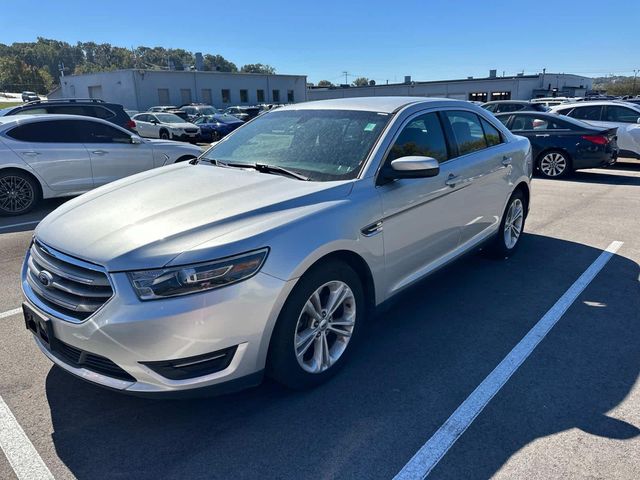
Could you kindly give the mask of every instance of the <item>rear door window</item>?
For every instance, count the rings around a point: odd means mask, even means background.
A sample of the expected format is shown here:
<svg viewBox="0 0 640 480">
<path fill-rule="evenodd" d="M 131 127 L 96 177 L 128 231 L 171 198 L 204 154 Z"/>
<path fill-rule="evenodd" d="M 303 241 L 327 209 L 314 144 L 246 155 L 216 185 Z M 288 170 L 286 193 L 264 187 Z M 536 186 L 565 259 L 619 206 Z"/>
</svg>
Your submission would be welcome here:
<svg viewBox="0 0 640 480">
<path fill-rule="evenodd" d="M 480 118 L 483 129 L 485 134 L 485 138 L 488 146 L 492 146 L 497 145 L 503 142 L 502 136 L 498 130 L 486 120 L 482 118 Z"/>
<path fill-rule="evenodd" d="M 83 143 L 78 138 L 75 131 L 73 121 L 62 120 L 60 121 L 44 121 L 27 123 L 16 127 L 7 132 L 8 136 L 16 140 L 27 142 L 44 143 Z"/>
<path fill-rule="evenodd" d="M 576 107 L 567 115 L 571 117 L 582 120 L 590 120 L 595 121 L 600 120 L 601 116 L 602 106 L 598 105 L 592 105 L 588 106 L 584 106 Z"/>
<path fill-rule="evenodd" d="M 479 118 L 475 113 L 464 111 L 443 111 L 445 121 L 447 121 L 453 135 L 453 140 L 457 148 L 459 155 L 463 155 L 487 148 L 488 144 Z"/>
</svg>

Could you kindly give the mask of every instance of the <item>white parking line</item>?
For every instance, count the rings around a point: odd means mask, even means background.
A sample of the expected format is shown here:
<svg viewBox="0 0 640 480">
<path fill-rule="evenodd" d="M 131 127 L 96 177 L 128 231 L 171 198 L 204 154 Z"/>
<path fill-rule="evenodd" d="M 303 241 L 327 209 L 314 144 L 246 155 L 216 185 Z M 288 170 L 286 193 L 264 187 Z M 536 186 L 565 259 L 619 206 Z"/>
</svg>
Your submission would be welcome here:
<svg viewBox="0 0 640 480">
<path fill-rule="evenodd" d="M 36 224 L 40 223 L 41 220 L 33 220 L 35 221 L 31 221 L 8 225 L 0 226 L 0 230 L 13 228 L 16 227 L 30 225 Z"/>
<path fill-rule="evenodd" d="M 10 310 L 0 313 L 0 319 L 2 319 L 10 316 L 15 315 L 23 311 L 22 310 L 21 308 L 18 308 Z"/>
<path fill-rule="evenodd" d="M 19 480 L 50 480 L 54 479 L 52 474 L 20 426 L 1 396 L 0 397 L 0 446 Z"/>
<path fill-rule="evenodd" d="M 529 356 L 568 309 L 623 244 L 623 242 L 614 241 L 599 256 L 501 362 L 483 381 L 419 450 L 394 478 L 394 480 L 424 479 L 471 424 L 496 394 Z"/>
</svg>

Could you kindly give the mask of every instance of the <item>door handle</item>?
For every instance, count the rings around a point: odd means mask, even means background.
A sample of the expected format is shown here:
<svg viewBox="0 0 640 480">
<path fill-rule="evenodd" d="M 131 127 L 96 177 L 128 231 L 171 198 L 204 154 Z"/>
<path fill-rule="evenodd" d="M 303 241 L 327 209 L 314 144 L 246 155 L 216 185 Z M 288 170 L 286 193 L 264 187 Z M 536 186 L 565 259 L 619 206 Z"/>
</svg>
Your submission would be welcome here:
<svg viewBox="0 0 640 480">
<path fill-rule="evenodd" d="M 453 187 L 457 186 L 455 185 L 460 182 L 460 176 L 455 175 L 450 173 L 445 183 L 448 186 Z"/>
<path fill-rule="evenodd" d="M 98 155 L 104 155 L 108 153 L 107 151 L 103 150 L 95 150 L 90 152 L 93 154 Z"/>
<path fill-rule="evenodd" d="M 502 162 L 502 163 L 504 166 L 508 166 L 512 164 L 512 157 L 508 156 L 504 156 Z"/>
<path fill-rule="evenodd" d="M 539 137 L 548 137 L 551 135 L 547 134 L 537 134 L 534 136 Z"/>
<path fill-rule="evenodd" d="M 36 156 L 40 154 L 39 152 L 33 151 L 26 151 L 22 153 L 27 156 Z"/>
</svg>

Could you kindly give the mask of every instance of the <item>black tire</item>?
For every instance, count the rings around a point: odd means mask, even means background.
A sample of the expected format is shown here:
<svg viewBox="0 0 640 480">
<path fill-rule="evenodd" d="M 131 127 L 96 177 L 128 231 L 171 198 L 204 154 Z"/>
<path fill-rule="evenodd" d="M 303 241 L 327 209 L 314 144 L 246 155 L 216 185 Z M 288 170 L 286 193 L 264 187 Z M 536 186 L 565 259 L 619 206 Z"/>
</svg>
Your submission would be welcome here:
<svg viewBox="0 0 640 480">
<path fill-rule="evenodd" d="M 160 138 L 161 139 L 166 140 L 170 140 L 171 138 L 171 136 L 169 132 L 165 130 L 161 130 L 159 134 Z"/>
<path fill-rule="evenodd" d="M 506 206 L 500 225 L 499 229 L 489 245 L 487 250 L 490 255 L 495 258 L 502 259 L 507 258 L 515 252 L 520 244 L 524 230 L 526 218 L 527 206 L 526 200 L 522 191 L 518 189 L 511 196 Z M 522 216 L 519 230 L 520 232 L 516 240 L 515 246 L 507 244 L 507 237 L 505 233 L 505 226 L 510 213 L 511 206 L 518 201 L 522 209 Z"/>
<path fill-rule="evenodd" d="M 537 170 L 540 175 L 545 178 L 555 179 L 568 177 L 572 172 L 572 164 L 571 159 L 567 153 L 561 150 L 546 150 L 539 155 L 536 164 Z"/>
<path fill-rule="evenodd" d="M 272 335 L 267 362 L 267 375 L 283 385 L 293 389 L 302 389 L 314 387 L 328 380 L 340 370 L 353 350 L 363 328 L 366 314 L 366 302 L 361 280 L 356 272 L 346 263 L 338 261 L 331 261 L 317 265 L 309 270 L 298 282 L 290 294 L 280 314 Z M 346 348 L 333 364 L 325 370 L 318 373 L 311 373 L 302 368 L 296 356 L 295 347 L 296 330 L 298 326 L 298 319 L 302 317 L 305 304 L 317 289 L 332 281 L 339 281 L 344 283 L 351 289 L 355 303 L 355 323 L 349 339 Z"/>
<path fill-rule="evenodd" d="M 14 170 L 0 171 L 0 215 L 5 216 L 13 216 L 25 214 L 31 211 L 40 202 L 41 196 L 40 187 L 35 179 L 26 173 Z"/>
</svg>

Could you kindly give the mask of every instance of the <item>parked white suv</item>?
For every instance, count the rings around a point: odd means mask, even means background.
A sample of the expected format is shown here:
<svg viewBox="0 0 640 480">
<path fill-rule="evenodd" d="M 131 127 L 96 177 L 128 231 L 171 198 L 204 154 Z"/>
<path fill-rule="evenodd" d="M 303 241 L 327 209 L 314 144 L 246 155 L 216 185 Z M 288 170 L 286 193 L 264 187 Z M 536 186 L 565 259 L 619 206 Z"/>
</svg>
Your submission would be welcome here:
<svg viewBox="0 0 640 480">
<path fill-rule="evenodd" d="M 617 143 L 620 150 L 619 157 L 626 157 L 640 158 L 640 105 L 617 101 L 589 101 L 576 103 L 562 104 L 551 108 L 551 112 L 569 116 L 576 119 L 584 121 L 595 126 L 611 128 L 617 127 Z"/>
<path fill-rule="evenodd" d="M 136 114 L 133 118 L 136 124 L 136 130 L 140 136 L 151 138 L 157 138 L 169 140 L 178 140 L 195 141 L 199 138 L 200 131 L 199 127 L 193 123 L 187 122 L 175 114 L 165 112 L 151 113 L 148 112 Z"/>
<path fill-rule="evenodd" d="M 17 215 L 29 212 L 41 199 L 77 195 L 120 178 L 164 165 L 197 157 L 202 152 L 198 147 L 174 142 L 147 140 L 104 120 L 83 116 L 49 114 L 45 115 L 20 115 L 0 117 L 0 215 Z"/>
<path fill-rule="evenodd" d="M 202 387 L 229 391 L 259 383 L 264 373 L 295 389 L 316 385 L 333 375 L 350 355 L 372 308 L 466 252 L 485 243 L 502 258 L 513 253 L 519 244 L 528 210 L 532 161 L 529 140 L 512 134 L 488 112 L 467 102 L 413 97 L 373 97 L 310 102 L 288 106 L 258 117 L 225 137 L 198 160 L 123 179 L 72 200 L 49 215 L 38 226 L 22 272 L 26 324 L 45 355 L 68 372 L 93 383 L 135 394 L 174 394 Z"/>
</svg>

